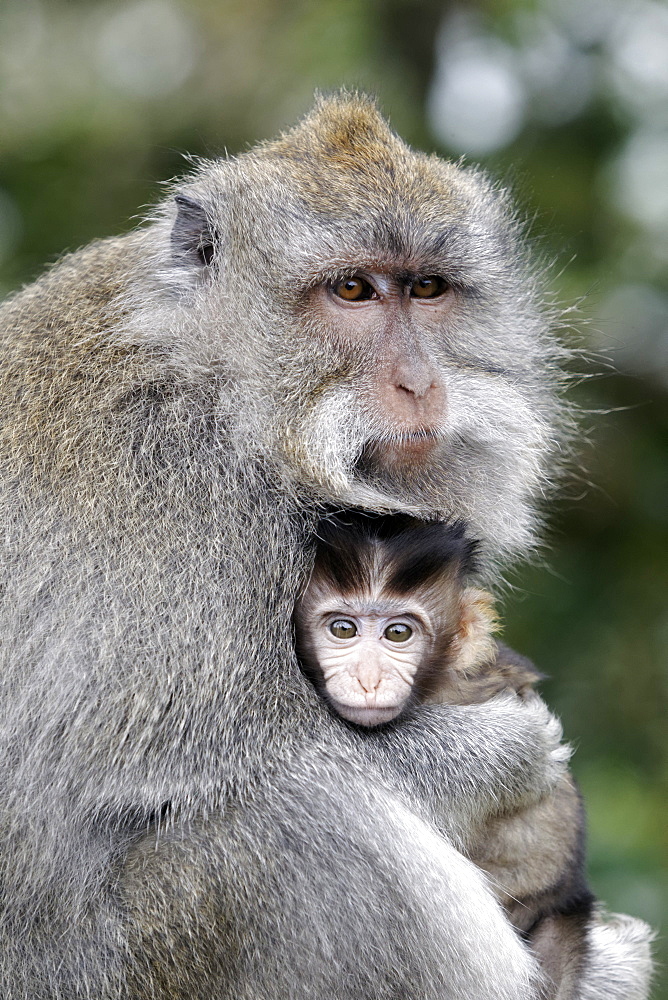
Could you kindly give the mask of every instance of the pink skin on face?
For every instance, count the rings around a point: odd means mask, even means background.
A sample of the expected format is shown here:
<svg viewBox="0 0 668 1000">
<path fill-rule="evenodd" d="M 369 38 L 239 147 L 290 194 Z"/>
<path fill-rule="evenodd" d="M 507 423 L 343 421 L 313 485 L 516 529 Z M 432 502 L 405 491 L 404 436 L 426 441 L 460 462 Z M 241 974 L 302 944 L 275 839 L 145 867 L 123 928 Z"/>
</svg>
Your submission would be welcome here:
<svg viewBox="0 0 668 1000">
<path fill-rule="evenodd" d="M 374 269 L 362 269 L 349 279 L 318 287 L 315 304 L 326 326 L 335 329 L 337 338 L 352 346 L 360 345 L 372 350 L 376 359 L 373 381 L 367 388 L 374 413 L 383 414 L 386 424 L 382 439 L 373 445 L 374 459 L 383 467 L 424 465 L 428 460 L 444 430 L 447 416 L 447 398 L 442 374 L 434 360 L 430 339 L 439 339 L 440 331 L 456 300 L 455 292 L 438 276 L 403 275 Z M 347 294 L 360 295 L 352 299 L 347 298 Z"/>
<path fill-rule="evenodd" d="M 327 613 L 321 617 L 315 640 L 318 663 L 323 674 L 327 694 L 333 706 L 342 717 L 361 725 L 372 726 L 389 721 L 400 713 L 411 693 L 416 672 L 425 652 L 428 639 L 425 627 L 420 616 L 412 613 L 353 612 L 348 608 Z"/>
</svg>

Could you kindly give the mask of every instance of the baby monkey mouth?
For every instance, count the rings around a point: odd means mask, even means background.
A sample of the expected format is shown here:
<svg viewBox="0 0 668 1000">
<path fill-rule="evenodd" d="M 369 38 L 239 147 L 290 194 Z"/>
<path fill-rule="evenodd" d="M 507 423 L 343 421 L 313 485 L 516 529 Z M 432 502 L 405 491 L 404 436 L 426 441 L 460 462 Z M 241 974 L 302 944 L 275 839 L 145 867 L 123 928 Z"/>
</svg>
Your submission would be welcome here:
<svg viewBox="0 0 668 1000">
<path fill-rule="evenodd" d="M 405 706 L 403 701 L 397 705 L 382 707 L 358 705 L 354 706 L 345 704 L 332 699 L 331 703 L 338 715 L 355 724 L 369 728 L 385 724 L 400 715 Z"/>
</svg>

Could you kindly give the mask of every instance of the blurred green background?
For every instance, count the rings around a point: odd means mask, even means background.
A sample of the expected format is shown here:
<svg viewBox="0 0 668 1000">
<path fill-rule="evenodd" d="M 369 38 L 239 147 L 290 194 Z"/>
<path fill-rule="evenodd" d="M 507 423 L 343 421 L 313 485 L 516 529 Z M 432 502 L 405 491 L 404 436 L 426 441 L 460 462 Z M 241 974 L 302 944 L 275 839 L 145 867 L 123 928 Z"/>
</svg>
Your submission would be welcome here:
<svg viewBox="0 0 668 1000">
<path fill-rule="evenodd" d="M 664 934 L 668 919 L 668 306 L 668 6 L 648 0 L 502 0 L 454 5 L 444 0 L 129 0 L 0 0 L 0 293 L 8 292 L 34 276 L 59 253 L 134 224 L 133 217 L 160 194 L 159 181 L 185 170 L 183 152 L 208 155 L 237 151 L 293 122 L 309 105 L 314 90 L 354 85 L 375 93 L 398 131 L 417 147 L 480 162 L 513 188 L 544 259 L 551 263 L 555 300 L 568 307 L 566 336 L 599 357 L 581 370 L 602 377 L 583 380 L 573 394 L 586 409 L 580 467 L 550 518 L 550 550 L 543 565 L 519 568 L 506 602 L 507 638 L 552 677 L 543 687 L 577 749 L 574 765 L 589 807 L 591 874 L 596 891 L 610 908 L 643 916 Z M 665 965 L 668 952 L 661 938 L 657 950 Z M 668 998 L 659 981 L 654 996 Z"/>
</svg>

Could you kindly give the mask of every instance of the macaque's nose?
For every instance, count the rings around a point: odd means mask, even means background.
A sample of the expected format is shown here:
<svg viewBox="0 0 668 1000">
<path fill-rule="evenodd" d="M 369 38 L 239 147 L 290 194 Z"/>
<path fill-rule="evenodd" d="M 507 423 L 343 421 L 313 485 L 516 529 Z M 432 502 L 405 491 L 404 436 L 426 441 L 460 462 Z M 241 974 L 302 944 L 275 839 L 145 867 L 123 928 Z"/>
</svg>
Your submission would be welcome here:
<svg viewBox="0 0 668 1000">
<path fill-rule="evenodd" d="M 366 694 L 374 693 L 379 687 L 382 677 L 382 672 L 379 666 L 371 662 L 364 662 L 358 666 L 356 673 L 356 679 Z"/>
<path fill-rule="evenodd" d="M 432 389 L 436 388 L 436 373 L 429 364 L 416 360 L 402 359 L 396 363 L 392 372 L 392 380 L 396 388 L 402 390 L 416 398 L 424 398 Z"/>
<path fill-rule="evenodd" d="M 427 362 L 405 359 L 396 363 L 391 373 L 390 384 L 387 388 L 386 404 L 392 415 L 403 423 L 431 426 L 440 424 L 444 418 L 446 407 L 446 395 L 440 374 Z"/>
</svg>

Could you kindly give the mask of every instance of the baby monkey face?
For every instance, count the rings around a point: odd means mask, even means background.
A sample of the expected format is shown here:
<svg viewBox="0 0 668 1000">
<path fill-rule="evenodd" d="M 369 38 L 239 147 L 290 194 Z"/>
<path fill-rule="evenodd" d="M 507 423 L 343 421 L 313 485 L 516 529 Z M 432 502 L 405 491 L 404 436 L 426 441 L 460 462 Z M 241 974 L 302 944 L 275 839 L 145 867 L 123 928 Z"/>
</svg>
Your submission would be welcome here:
<svg viewBox="0 0 668 1000">
<path fill-rule="evenodd" d="M 326 698 L 343 718 L 361 725 L 373 726 L 389 721 L 399 715 L 411 696 L 417 671 L 428 656 L 433 638 L 426 616 L 419 607 L 364 606 L 341 602 L 338 606 L 316 609 L 312 619 L 311 647 L 320 669 Z"/>
<path fill-rule="evenodd" d="M 347 511 L 319 522 L 313 571 L 305 590 L 297 602 L 294 617 L 296 648 L 301 668 L 333 710 L 348 721 L 370 728 L 394 720 L 412 706 L 440 702 L 455 673 L 462 674 L 493 657 L 495 618 L 491 596 L 465 583 L 472 568 L 475 543 L 467 539 L 463 523 L 424 522 L 405 515 L 392 514 L 372 516 L 364 512 Z"/>
</svg>

